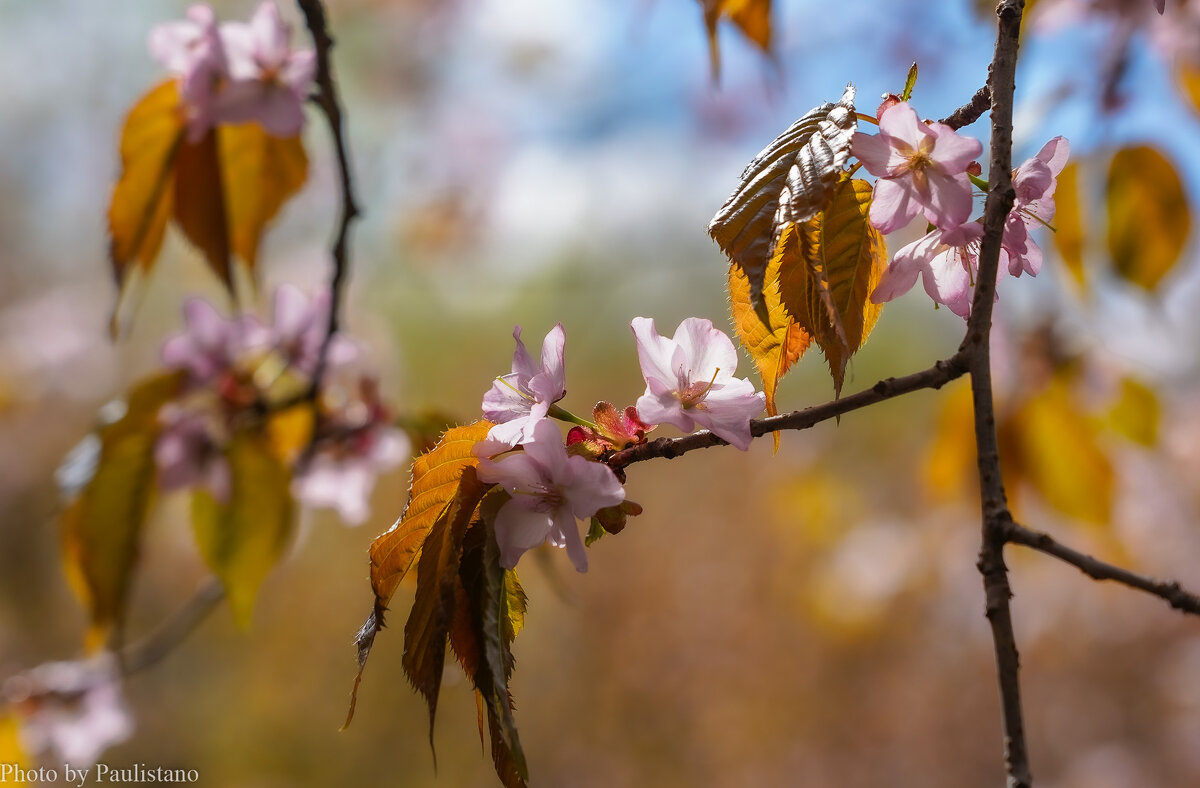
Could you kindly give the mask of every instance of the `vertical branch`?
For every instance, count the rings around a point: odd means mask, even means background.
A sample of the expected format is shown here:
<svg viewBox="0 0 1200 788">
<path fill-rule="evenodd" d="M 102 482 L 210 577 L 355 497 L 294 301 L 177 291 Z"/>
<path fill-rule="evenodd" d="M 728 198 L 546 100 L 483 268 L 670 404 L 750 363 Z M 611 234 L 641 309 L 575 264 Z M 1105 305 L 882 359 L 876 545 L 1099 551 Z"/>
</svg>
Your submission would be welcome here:
<svg viewBox="0 0 1200 788">
<path fill-rule="evenodd" d="M 348 239 L 350 225 L 360 212 L 355 198 L 341 106 L 333 75 L 330 54 L 334 42 L 329 34 L 324 6 L 321 0 L 297 0 L 314 43 L 317 62 L 316 84 L 317 92 L 313 99 L 325 117 L 334 142 L 340 181 L 340 220 L 331 252 L 333 268 L 330 280 L 330 300 L 328 322 L 308 396 L 315 401 L 326 367 L 328 351 L 333 336 L 339 328 L 344 286 L 348 271 Z"/>
<path fill-rule="evenodd" d="M 1032 783 L 1022 715 L 1019 680 L 1019 660 L 1009 602 L 1012 595 L 1003 554 L 1011 519 L 1000 469 L 990 368 L 990 330 L 1004 223 L 1015 198 L 1011 177 L 1012 117 L 1020 23 L 1025 0 L 1001 0 L 997 8 L 998 36 L 988 82 L 992 108 L 989 181 L 976 290 L 962 350 L 966 354 L 972 387 L 982 514 L 982 545 L 977 565 L 983 577 L 987 616 L 992 630 L 1001 696 L 1007 774 L 1009 788 L 1028 788 Z"/>
</svg>

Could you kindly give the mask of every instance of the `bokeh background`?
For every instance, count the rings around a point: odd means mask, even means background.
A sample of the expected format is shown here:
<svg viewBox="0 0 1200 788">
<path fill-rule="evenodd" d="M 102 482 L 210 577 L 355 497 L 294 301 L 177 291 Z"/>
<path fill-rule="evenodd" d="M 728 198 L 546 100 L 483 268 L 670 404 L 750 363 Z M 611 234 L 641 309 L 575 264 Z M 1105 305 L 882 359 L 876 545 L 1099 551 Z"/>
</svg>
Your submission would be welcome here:
<svg viewBox="0 0 1200 788">
<path fill-rule="evenodd" d="M 704 230 L 748 159 L 798 116 L 854 82 L 867 113 L 879 93 L 899 90 L 912 60 L 921 65 L 914 103 L 923 116 L 944 117 L 983 84 L 995 33 L 986 11 L 969 2 L 776 0 L 771 58 L 722 24 L 723 75 L 713 83 L 699 5 L 693 0 L 330 0 L 336 59 L 364 218 L 355 228 L 346 324 L 370 348 L 388 399 L 400 413 L 444 412 L 471 421 L 493 376 L 507 371 L 514 323 L 536 338 L 560 320 L 567 330 L 568 408 L 584 413 L 599 398 L 630 405 L 643 389 L 628 321 L 651 315 L 665 331 L 690 314 L 727 326 L 724 259 Z M 743 453 L 716 449 L 630 468 L 628 494 L 646 513 L 593 547 L 586 576 L 552 550 L 521 562 L 530 616 L 515 646 L 517 718 L 536 786 L 972 786 L 1002 781 L 999 709 L 980 579 L 972 451 L 962 383 L 880 405 Z M 1088 240 L 1084 284 L 1066 272 L 1047 234 L 1043 275 L 1000 285 L 997 377 L 1018 516 L 1027 524 L 1136 570 L 1200 587 L 1200 286 L 1193 244 L 1152 292 L 1121 279 L 1106 261 L 1102 215 L 1104 165 L 1116 146 L 1151 143 L 1174 163 L 1192 205 L 1200 178 L 1197 117 L 1145 1 L 1083 4 L 1091 15 L 1058 25 L 1044 0 L 1027 29 L 1018 81 L 1017 162 L 1064 133 L 1081 168 Z M 172 234 L 127 338 L 114 345 L 105 332 L 115 293 L 105 255 L 104 208 L 117 171 L 116 140 L 125 111 L 160 75 L 144 46 L 151 25 L 183 15 L 184 1 L 5 0 L 0 7 L 0 389 L 0 677 L 81 653 L 84 614 L 69 592 L 58 560 L 56 464 L 93 425 L 97 408 L 156 367 L 161 339 L 180 328 L 183 299 L 197 293 L 229 308 L 196 254 Z M 438 770 L 429 755 L 426 708 L 402 675 L 400 624 L 412 591 L 402 589 L 368 666 L 353 726 L 339 734 L 355 666 L 351 638 L 371 606 L 365 550 L 404 508 L 408 481 L 403 469 L 379 480 L 370 523 L 350 530 L 330 512 L 305 512 L 291 556 L 267 579 L 248 633 L 220 608 L 164 663 L 127 681 L 138 732 L 102 760 L 197 769 L 208 786 L 486 786 L 496 779 L 476 734 L 473 695 L 457 666 L 448 667 L 436 729 Z M 1065 564 L 1010 550 L 1032 762 L 1039 784 L 1061 788 L 1195 785 L 1200 779 L 1200 626 L 1152 598 L 1088 580 Z M 309 183 L 268 234 L 261 258 L 263 302 L 280 281 L 321 288 L 336 205 L 329 136 L 319 121 L 304 131 L 313 164 Z M 924 367 L 957 347 L 963 322 L 917 291 L 890 305 L 849 371 L 847 390 Z M 156 503 L 132 601 L 130 633 L 146 633 L 204 582 L 182 497 Z M 823 402 L 834 392 L 817 350 L 780 387 L 785 410 Z M 247 18 L 252 2 L 214 2 L 220 17 Z M 1175 26 L 1196 9 L 1167 0 Z M 986 140 L 986 120 L 966 130 Z"/>
</svg>

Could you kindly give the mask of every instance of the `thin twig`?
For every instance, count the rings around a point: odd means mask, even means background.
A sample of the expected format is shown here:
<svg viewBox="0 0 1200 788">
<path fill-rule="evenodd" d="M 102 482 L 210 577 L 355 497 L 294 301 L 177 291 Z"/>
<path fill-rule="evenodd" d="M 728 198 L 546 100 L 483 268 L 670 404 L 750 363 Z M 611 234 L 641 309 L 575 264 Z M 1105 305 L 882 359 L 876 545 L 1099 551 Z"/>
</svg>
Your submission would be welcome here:
<svg viewBox="0 0 1200 788">
<path fill-rule="evenodd" d="M 1015 74 L 1023 0 L 1004 0 L 997 6 L 998 28 L 997 42 L 988 80 L 991 107 L 990 186 L 986 201 L 976 289 L 961 351 L 966 354 L 971 377 L 982 515 L 982 544 L 977 565 L 983 577 L 987 615 L 992 631 L 1001 699 L 1006 769 L 1009 788 L 1030 788 L 1032 780 L 1023 722 L 1019 678 L 1019 658 L 1009 604 L 1012 593 L 1003 554 L 1011 519 L 1000 469 L 990 369 L 990 329 L 1004 224 L 1015 198 L 1011 180 L 1012 119 Z"/>
<path fill-rule="evenodd" d="M 188 601 L 156 630 L 141 641 L 123 649 L 117 654 L 122 674 L 128 675 L 142 671 L 157 664 L 172 652 L 219 604 L 226 597 L 223 585 L 215 578 L 209 578 Z"/>
<path fill-rule="evenodd" d="M 836 417 L 904 394 L 923 389 L 937 389 L 967 372 L 966 359 L 961 352 L 922 371 L 898 378 L 888 378 L 852 395 L 793 412 L 751 421 L 751 436 L 760 437 L 781 430 L 802 430 Z M 607 459 L 609 466 L 616 470 L 637 462 L 655 458 L 672 459 L 694 450 L 728 444 L 725 440 L 706 430 L 678 438 L 661 438 L 616 452 Z"/>
<path fill-rule="evenodd" d="M 333 266 L 330 282 L 328 323 L 308 393 L 308 399 L 315 400 L 327 365 L 327 356 L 333 336 L 339 330 L 344 287 L 349 267 L 348 245 L 350 225 L 360 212 L 355 196 L 340 100 L 333 74 L 330 53 L 334 42 L 328 31 L 325 9 L 321 0 L 297 0 L 313 40 L 317 61 L 315 102 L 325 116 L 334 141 L 339 174 L 341 207 L 339 224 L 331 251 Z"/>
<path fill-rule="evenodd" d="M 1200 615 L 1200 597 L 1183 589 L 1178 582 L 1156 580 L 1102 561 L 1062 544 L 1046 533 L 1035 531 L 1014 522 L 1009 524 L 1006 536 L 1006 542 L 1025 546 L 1068 563 L 1095 580 L 1104 581 L 1110 580 L 1134 589 L 1140 590 L 1165 600 L 1174 608 L 1189 614 Z"/>
<path fill-rule="evenodd" d="M 940 122 L 956 130 L 972 123 L 979 119 L 983 114 L 991 108 L 991 90 L 990 85 L 985 84 L 972 97 L 968 102 L 957 109 L 950 115 Z"/>
</svg>

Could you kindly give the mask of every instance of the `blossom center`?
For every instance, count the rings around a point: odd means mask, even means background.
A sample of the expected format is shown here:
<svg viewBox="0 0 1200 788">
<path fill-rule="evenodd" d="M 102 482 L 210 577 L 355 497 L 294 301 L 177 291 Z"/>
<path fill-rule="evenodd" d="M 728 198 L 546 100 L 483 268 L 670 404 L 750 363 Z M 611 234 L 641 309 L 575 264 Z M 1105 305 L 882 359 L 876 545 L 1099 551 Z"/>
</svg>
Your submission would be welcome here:
<svg viewBox="0 0 1200 788">
<path fill-rule="evenodd" d="M 535 498 L 534 509 L 540 512 L 550 513 L 565 505 L 565 497 L 561 489 L 555 485 L 533 482 L 528 489 L 513 489 L 513 495 L 527 495 Z"/>
<path fill-rule="evenodd" d="M 694 382 L 680 389 L 676 394 L 684 409 L 702 407 L 702 402 L 713 386 L 721 368 L 716 368 L 711 379 L 707 382 Z M 680 381 L 687 380 L 689 376 L 685 376 L 682 367 L 679 372 Z"/>
</svg>

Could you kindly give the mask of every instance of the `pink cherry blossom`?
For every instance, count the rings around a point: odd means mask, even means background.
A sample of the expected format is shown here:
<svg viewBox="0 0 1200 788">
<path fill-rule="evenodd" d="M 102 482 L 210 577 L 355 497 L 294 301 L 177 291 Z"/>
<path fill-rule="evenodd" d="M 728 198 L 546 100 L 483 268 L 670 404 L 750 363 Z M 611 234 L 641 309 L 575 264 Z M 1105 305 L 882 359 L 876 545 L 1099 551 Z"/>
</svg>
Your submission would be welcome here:
<svg viewBox="0 0 1200 788">
<path fill-rule="evenodd" d="M 588 563 L 584 545 L 575 519 L 589 519 L 601 509 L 620 504 L 626 495 L 624 489 L 609 466 L 577 456 L 568 456 L 558 428 L 551 419 L 542 419 L 532 426 L 530 440 L 523 444 L 523 451 L 509 455 L 499 460 L 481 459 L 477 469 L 479 478 L 484 482 L 500 484 L 512 497 L 501 508 L 494 523 L 502 567 L 512 569 L 523 553 L 548 541 L 556 547 L 565 547 L 574 566 L 580 572 L 586 572 Z"/>
<path fill-rule="evenodd" d="M 540 367 L 532 358 L 521 339 L 521 326 L 515 327 L 513 334 L 516 344 L 510 373 L 497 378 L 483 399 L 482 408 L 484 416 L 496 425 L 489 431 L 488 440 L 509 448 L 531 439 L 533 426 L 546 416 L 551 406 L 565 396 L 565 335 L 560 322 L 548 333 L 543 341 Z"/>
<path fill-rule="evenodd" d="M 86 661 L 46 663 L 5 682 L 3 697 L 16 709 L 22 748 L 45 759 L 78 767 L 90 767 L 104 750 L 129 738 L 133 731 L 133 720 L 121 694 L 119 669 L 111 654 L 104 654 Z"/>
<path fill-rule="evenodd" d="M 307 376 L 314 374 L 328 325 L 330 299 L 328 293 L 321 293 L 311 298 L 298 288 L 289 284 L 282 284 L 275 290 L 272 307 L 272 321 L 270 327 L 257 343 L 273 348 L 289 366 Z M 344 366 L 356 360 L 359 355 L 358 345 L 341 334 L 334 334 L 331 339 L 326 361 L 329 366 Z"/>
<path fill-rule="evenodd" d="M 907 102 L 899 102 L 884 109 L 879 118 L 880 134 L 872 135 L 856 132 L 852 142 L 852 152 L 877 179 L 869 218 L 873 226 L 886 234 L 900 228 L 922 213 L 937 227 L 947 229 L 959 226 L 969 218 L 972 205 L 971 185 L 965 169 L 983 150 L 978 140 L 959 135 L 948 126 L 938 123 L 923 123 Z"/>
<path fill-rule="evenodd" d="M 982 224 L 972 222 L 948 231 L 936 229 L 897 252 L 871 295 L 871 300 L 877 304 L 889 301 L 909 291 L 920 275 L 927 294 L 937 303 L 943 304 L 960 317 L 969 316 L 978 264 L 978 246 L 983 234 Z"/>
<path fill-rule="evenodd" d="M 188 9 L 185 20 L 162 23 L 153 28 L 149 37 L 149 48 L 152 56 L 178 78 L 180 99 L 188 114 L 188 141 L 197 143 L 216 121 L 218 93 L 227 81 L 229 74 L 225 51 L 212 9 L 205 4 L 195 4 Z"/>
<path fill-rule="evenodd" d="M 290 46 L 291 28 L 281 18 L 274 2 L 268 0 L 260 4 L 248 23 L 227 23 L 221 26 L 220 32 L 226 53 L 230 83 L 222 94 L 221 121 L 232 123 L 256 121 L 269 133 L 278 137 L 292 137 L 299 133 L 304 123 L 303 106 L 316 69 L 315 53 L 311 50 L 293 51 Z"/>
<path fill-rule="evenodd" d="M 653 319 L 638 317 L 631 324 L 635 336 L 641 370 L 648 387 L 635 406 L 641 421 L 650 424 L 671 424 L 686 432 L 695 430 L 697 424 L 742 450 L 748 450 L 751 441 L 750 420 L 765 408 L 765 394 L 756 391 L 750 381 L 733 377 L 738 361 L 736 350 L 731 340 L 707 319 L 687 318 L 679 325 L 673 338 L 668 339 L 658 334 Z"/>
<path fill-rule="evenodd" d="M 1060 135 L 1047 142 L 1035 157 L 1025 161 L 1013 174 L 1013 184 L 1016 195 L 1014 205 L 1006 220 L 1002 241 L 1003 256 L 1007 259 L 1008 272 L 1016 277 L 1026 272 L 1035 277 L 1041 269 L 1042 251 L 1029 235 L 1029 228 L 1041 225 L 1049 225 L 1054 218 L 1056 180 L 1063 168 L 1069 155 L 1069 142 Z"/>
</svg>

